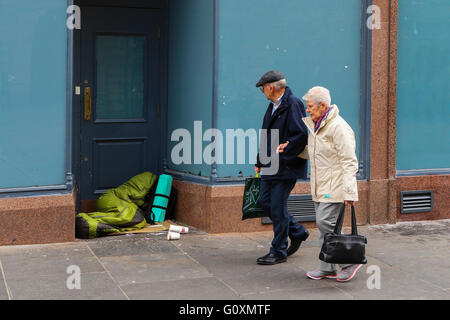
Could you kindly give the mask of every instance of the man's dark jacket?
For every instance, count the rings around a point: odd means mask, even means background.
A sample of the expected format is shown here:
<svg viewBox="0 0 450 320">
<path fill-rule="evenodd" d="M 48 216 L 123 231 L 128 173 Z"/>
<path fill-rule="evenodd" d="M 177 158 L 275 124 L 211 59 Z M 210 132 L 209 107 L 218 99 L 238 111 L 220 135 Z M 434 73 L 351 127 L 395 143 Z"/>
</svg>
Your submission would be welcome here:
<svg viewBox="0 0 450 320">
<path fill-rule="evenodd" d="M 261 175 L 262 179 L 269 179 L 273 180 L 280 179 L 306 179 L 307 175 L 307 161 L 297 157 L 304 149 L 307 144 L 308 136 L 308 132 L 306 127 L 301 118 L 306 117 L 304 105 L 301 100 L 294 95 L 288 86 L 279 105 L 272 116 L 273 103 L 270 104 L 264 117 L 262 129 L 267 129 L 267 157 L 270 157 L 271 151 L 271 130 L 278 129 L 280 141 L 276 145 L 289 141 L 288 145 L 280 156 L 279 163 L 279 169 L 276 175 Z M 269 164 L 263 165 L 260 161 L 260 157 L 258 153 L 256 166 L 260 168 L 269 166 Z"/>
</svg>

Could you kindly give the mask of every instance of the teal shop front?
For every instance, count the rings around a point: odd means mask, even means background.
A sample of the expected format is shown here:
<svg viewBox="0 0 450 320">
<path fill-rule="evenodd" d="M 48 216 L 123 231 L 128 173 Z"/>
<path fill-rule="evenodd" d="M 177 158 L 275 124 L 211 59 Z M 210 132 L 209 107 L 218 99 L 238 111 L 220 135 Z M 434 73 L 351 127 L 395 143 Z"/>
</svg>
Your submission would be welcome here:
<svg viewBox="0 0 450 320">
<path fill-rule="evenodd" d="M 67 2 L 52 0 L 35 1 L 21 0 L 17 1 L 1 0 L 0 5 L 0 222 L 0 244 L 4 245 L 74 241 L 74 219 L 75 209 L 71 154 L 71 120 L 70 68 L 68 44 L 69 33 L 66 27 Z"/>
<path fill-rule="evenodd" d="M 12 212 L 19 211 L 23 222 L 33 215 L 33 225 L 48 225 L 41 237 L 26 235 L 34 232 L 27 226 L 13 228 L 3 236 L 2 243 L 52 242 L 73 240 L 73 218 L 77 212 L 95 210 L 95 199 L 107 189 L 119 185 L 140 172 L 171 173 L 181 189 L 179 212 L 186 206 L 202 210 L 208 200 L 203 197 L 197 205 L 182 200 L 192 187 L 242 187 L 245 176 L 251 176 L 254 159 L 247 155 L 244 163 L 236 163 L 238 150 L 234 150 L 234 159 L 224 152 L 222 160 L 207 164 L 193 152 L 191 162 L 174 163 L 172 151 L 178 142 L 171 134 L 178 129 L 186 130 L 193 137 L 200 133 L 200 150 L 204 150 L 212 143 L 202 134 L 209 129 L 226 130 L 259 130 L 263 114 L 268 104 L 253 84 L 268 69 L 279 69 L 287 75 L 289 85 L 299 97 L 313 85 L 329 86 L 335 100 L 357 133 L 358 152 L 361 156 L 361 179 L 366 179 L 368 171 L 365 149 L 368 132 L 363 124 L 367 119 L 369 104 L 361 89 L 367 79 L 364 44 L 369 40 L 362 32 L 361 3 L 352 1 L 339 5 L 324 1 L 288 1 L 276 4 L 272 1 L 172 0 L 151 1 L 89 0 L 62 1 L 0 0 L 0 89 L 0 131 L 0 193 L 2 202 L 10 208 L 1 210 L 3 219 L 13 219 Z M 332 26 L 315 24 L 315 16 L 319 9 L 331 18 Z M 182 222 L 195 224 L 195 218 L 179 214 Z M 25 212 L 13 203 L 32 203 Z M 43 209 L 42 198 L 50 201 Z M 201 124 L 201 130 L 196 132 L 195 123 Z"/>
<path fill-rule="evenodd" d="M 0 190 L 7 191 L 30 188 L 38 191 L 47 187 L 54 189 L 65 189 L 68 182 L 67 151 L 66 139 L 67 135 L 67 55 L 66 2 L 51 0 L 35 1 L 13 1 L 1 0 L 0 5 Z"/>
<path fill-rule="evenodd" d="M 370 33 L 363 27 L 366 23 L 364 10 L 369 2 L 353 1 L 337 2 L 325 0 L 315 1 L 287 1 L 280 3 L 267 0 L 227 1 L 169 1 L 169 69 L 168 134 L 179 128 L 187 128 L 195 141 L 194 121 L 201 121 L 201 150 L 205 151 L 211 143 L 211 138 L 207 137 L 206 131 L 211 128 L 218 130 L 220 141 L 216 146 L 219 151 L 216 163 L 206 165 L 204 161 L 195 161 L 193 154 L 190 163 L 172 163 L 172 149 L 180 140 L 171 141 L 168 136 L 167 164 L 168 170 L 185 174 L 196 181 L 212 183 L 225 183 L 242 182 L 242 178 L 253 174 L 253 160 L 250 144 L 257 145 L 254 135 L 246 136 L 246 155 L 244 163 L 238 159 L 238 141 L 226 141 L 226 130 L 258 131 L 262 124 L 262 118 L 268 105 L 267 101 L 255 85 L 262 74 L 271 69 L 278 69 L 286 75 L 288 84 L 296 95 L 302 97 L 312 86 L 321 85 L 329 88 L 333 96 L 333 103 L 337 104 L 345 117 L 354 129 L 358 142 L 358 153 L 361 165 L 360 178 L 367 178 L 369 169 L 368 163 L 370 92 L 367 88 L 370 80 Z M 328 18 L 326 23 L 317 23 L 317 13 Z M 193 10 L 197 2 L 203 10 Z M 228 149 L 226 144 L 235 146 Z"/>
<path fill-rule="evenodd" d="M 448 78 L 447 69 L 438 69 L 430 62 L 411 76 L 410 63 L 428 53 L 417 48 L 432 38 L 434 27 L 417 15 L 421 4 L 410 5 L 405 1 L 365 0 L 361 1 L 297 0 L 276 1 L 263 0 L 0 0 L 0 222 L 0 244 L 21 244 L 75 241 L 75 216 L 77 212 L 95 210 L 95 199 L 109 188 L 115 187 L 142 171 L 171 174 L 179 191 L 176 213 L 178 221 L 211 232 L 242 232 L 272 230 L 259 219 L 240 221 L 244 179 L 253 175 L 254 154 L 251 147 L 258 144 L 258 134 L 268 102 L 254 84 L 269 69 L 278 69 L 286 75 L 289 87 L 299 98 L 316 84 L 330 88 L 333 102 L 355 131 L 359 164 L 358 183 L 361 199 L 357 206 L 360 224 L 394 222 L 399 211 L 398 196 L 406 181 L 396 186 L 396 175 L 428 175 L 437 168 L 443 176 L 438 182 L 448 186 L 448 153 L 437 151 L 439 144 L 434 142 L 426 146 L 432 157 L 412 157 L 411 138 L 417 134 L 409 125 L 413 115 L 407 110 L 414 100 L 414 109 L 427 99 L 437 104 L 442 100 L 437 94 L 412 100 L 421 74 L 438 70 L 443 84 Z M 371 5 L 381 6 L 382 28 L 373 30 L 367 27 L 367 20 L 372 17 Z M 293 200 L 309 196 L 309 180 L 298 181 L 293 193 Z M 227 136 L 227 131 L 246 133 L 244 161 L 237 136 Z M 443 50 L 429 53 L 442 61 L 448 48 L 436 40 Z M 397 93 L 396 79 L 397 35 L 399 52 Z M 306 226 L 315 227 L 313 215 L 304 221 Z M 412 20 L 417 20 L 418 35 L 409 27 Z M 442 11 L 449 11 L 444 3 L 434 0 Z M 207 161 L 205 156 L 213 150 L 215 161 Z M 435 118 L 434 123 L 440 128 L 444 125 L 442 118 Z M 389 215 L 379 203 L 389 203 Z M 186 143 L 182 152 L 178 152 L 180 143 Z M 430 133 L 424 139 L 435 137 Z M 446 217 L 440 213 L 433 217 Z"/>
</svg>

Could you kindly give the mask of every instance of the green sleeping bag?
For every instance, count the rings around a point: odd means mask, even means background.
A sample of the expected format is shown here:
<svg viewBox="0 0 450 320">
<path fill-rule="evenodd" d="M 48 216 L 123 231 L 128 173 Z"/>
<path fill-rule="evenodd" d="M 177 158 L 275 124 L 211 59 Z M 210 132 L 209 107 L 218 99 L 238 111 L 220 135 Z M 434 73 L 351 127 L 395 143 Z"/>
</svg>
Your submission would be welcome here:
<svg viewBox="0 0 450 320">
<path fill-rule="evenodd" d="M 79 213 L 76 217 L 76 237 L 79 238 L 89 239 L 114 233 L 130 231 L 141 229 L 146 226 L 147 222 L 145 221 L 144 214 L 140 207 L 144 205 L 144 200 L 151 187 L 157 181 L 158 177 L 150 172 L 146 172 L 134 177 L 122 185 L 116 188 L 107 190 L 97 201 L 97 206 L 98 212 L 86 213 Z"/>
</svg>

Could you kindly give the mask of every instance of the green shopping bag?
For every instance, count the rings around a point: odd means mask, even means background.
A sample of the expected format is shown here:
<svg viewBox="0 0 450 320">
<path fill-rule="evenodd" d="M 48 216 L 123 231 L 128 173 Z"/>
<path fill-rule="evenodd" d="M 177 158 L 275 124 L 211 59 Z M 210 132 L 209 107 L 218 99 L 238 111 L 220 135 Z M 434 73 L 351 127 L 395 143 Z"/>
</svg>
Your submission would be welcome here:
<svg viewBox="0 0 450 320">
<path fill-rule="evenodd" d="M 261 178 L 259 178 L 258 174 L 253 178 L 247 178 L 245 181 L 245 186 L 244 193 L 242 210 L 243 214 L 242 219 L 243 220 L 254 218 L 266 217 L 267 215 L 263 209 L 260 206 L 258 202 L 260 193 Z"/>
</svg>

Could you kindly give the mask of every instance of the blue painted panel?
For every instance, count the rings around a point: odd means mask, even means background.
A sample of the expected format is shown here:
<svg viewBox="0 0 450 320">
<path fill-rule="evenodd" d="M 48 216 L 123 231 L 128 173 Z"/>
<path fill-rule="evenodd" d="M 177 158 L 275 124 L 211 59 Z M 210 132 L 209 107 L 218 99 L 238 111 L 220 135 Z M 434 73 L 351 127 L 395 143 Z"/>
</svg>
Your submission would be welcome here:
<svg viewBox="0 0 450 320">
<path fill-rule="evenodd" d="M 119 186 L 134 176 L 148 170 L 147 155 L 148 151 L 146 139 L 112 139 L 110 140 L 97 140 L 93 141 L 93 171 L 95 174 L 93 177 L 92 188 L 93 192 L 98 195 L 101 194 L 113 186 Z M 130 157 L 131 154 L 135 156 Z"/>
<path fill-rule="evenodd" d="M 450 32 L 450 2 L 446 0 L 433 0 L 421 1 L 399 0 L 398 60 L 397 115 L 397 170 L 450 168 L 450 131 L 449 127 L 450 111 Z"/>
<path fill-rule="evenodd" d="M 66 1 L 56 0 L 0 0 L 0 188 L 65 184 L 66 101 L 66 32 Z"/>
<path fill-rule="evenodd" d="M 278 69 L 284 73 L 293 92 L 300 98 L 313 86 L 320 85 L 330 89 L 333 103 L 338 105 L 344 118 L 354 129 L 359 146 L 360 118 L 360 71 L 361 1 L 297 0 L 291 1 L 253 0 L 219 0 L 219 63 L 218 86 L 218 126 L 221 131 L 240 128 L 260 130 L 268 102 L 263 95 L 255 86 L 262 74 L 271 69 Z M 256 159 L 250 159 L 250 165 L 234 165 L 224 164 L 218 166 L 218 177 L 237 176 L 240 170 L 245 177 L 253 174 L 253 164 Z"/>
<path fill-rule="evenodd" d="M 202 133 L 212 127 L 212 103 L 213 81 L 213 24 L 214 0 L 170 0 L 169 5 L 169 48 L 168 119 L 168 160 L 169 168 L 176 170 L 203 176 L 211 176 L 211 167 L 205 163 L 199 164 L 194 164 L 194 121 L 202 121 Z M 177 129 L 186 129 L 190 132 L 192 140 L 191 164 L 182 164 L 176 165 L 172 162 L 171 155 L 172 148 L 179 143 L 170 141 L 172 132 Z M 206 141 L 202 146 L 208 146 Z"/>
</svg>

